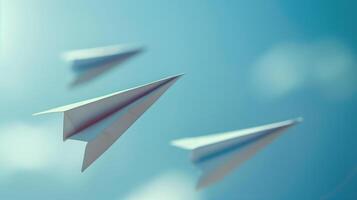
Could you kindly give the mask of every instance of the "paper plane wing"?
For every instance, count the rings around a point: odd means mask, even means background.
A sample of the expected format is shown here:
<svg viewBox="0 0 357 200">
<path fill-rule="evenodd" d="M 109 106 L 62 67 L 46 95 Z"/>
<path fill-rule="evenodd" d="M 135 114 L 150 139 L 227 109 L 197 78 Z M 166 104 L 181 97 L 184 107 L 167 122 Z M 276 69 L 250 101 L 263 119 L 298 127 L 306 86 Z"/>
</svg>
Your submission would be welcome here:
<svg viewBox="0 0 357 200">
<path fill-rule="evenodd" d="M 100 97 L 61 107 L 35 114 L 36 115 L 49 113 L 64 112 L 63 138 L 64 140 L 68 139 L 79 140 L 88 142 L 86 147 L 82 170 L 83 171 L 89 166 L 113 144 L 139 117 L 182 75 L 178 75 L 157 81 L 146 85 Z"/>
<path fill-rule="evenodd" d="M 130 48 L 126 46 L 118 45 L 117 46 L 103 47 L 90 49 L 78 50 L 70 52 L 65 55 L 65 59 L 72 62 L 72 68 L 76 75 L 76 79 L 72 82 L 71 86 L 76 86 L 91 80 L 103 73 L 108 71 L 114 67 L 123 63 L 143 51 L 143 48 Z"/>
<path fill-rule="evenodd" d="M 295 119 L 253 128 L 213 135 L 177 140 L 172 142 L 173 145 L 192 151 L 192 162 L 202 170 L 202 174 L 196 186 L 199 189 L 210 185 L 218 181 L 241 164 L 253 156 L 264 147 L 272 142 L 276 138 L 283 133 L 284 130 L 301 121 L 301 119 Z"/>
</svg>

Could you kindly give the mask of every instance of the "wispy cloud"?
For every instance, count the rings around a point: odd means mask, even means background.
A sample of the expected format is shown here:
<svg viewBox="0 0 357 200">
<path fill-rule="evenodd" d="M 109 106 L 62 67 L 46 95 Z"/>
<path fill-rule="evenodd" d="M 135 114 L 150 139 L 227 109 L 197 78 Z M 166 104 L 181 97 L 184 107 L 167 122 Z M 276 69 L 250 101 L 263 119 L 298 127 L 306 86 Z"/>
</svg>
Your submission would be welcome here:
<svg viewBox="0 0 357 200">
<path fill-rule="evenodd" d="M 84 144 L 79 142 L 69 142 L 63 143 L 61 137 L 60 130 L 55 129 L 56 126 L 50 126 L 51 122 L 45 125 L 34 125 L 20 122 L 16 122 L 11 124 L 0 126 L 0 175 L 7 177 L 16 176 L 18 172 L 29 172 L 44 173 L 59 179 L 65 179 L 71 176 L 71 182 L 77 176 L 81 176 L 80 169 L 84 148 Z"/>
<path fill-rule="evenodd" d="M 160 199 L 171 200 L 200 200 L 201 198 L 200 193 L 196 192 L 195 189 L 194 181 L 191 177 L 181 172 L 174 171 L 170 172 L 167 172 L 157 177 L 150 181 L 146 184 L 136 189 L 130 194 L 123 199 L 126 200 L 156 200 Z"/>
<path fill-rule="evenodd" d="M 338 40 L 330 39 L 322 40 L 308 43 L 288 42 L 275 45 L 260 57 L 253 67 L 252 80 L 259 93 L 267 97 L 275 98 L 284 96 L 291 93 L 308 87 L 315 88 L 325 96 L 337 99 L 343 99 L 356 93 L 357 89 L 357 77 L 353 75 L 357 73 L 357 58 L 351 49 Z"/>
</svg>

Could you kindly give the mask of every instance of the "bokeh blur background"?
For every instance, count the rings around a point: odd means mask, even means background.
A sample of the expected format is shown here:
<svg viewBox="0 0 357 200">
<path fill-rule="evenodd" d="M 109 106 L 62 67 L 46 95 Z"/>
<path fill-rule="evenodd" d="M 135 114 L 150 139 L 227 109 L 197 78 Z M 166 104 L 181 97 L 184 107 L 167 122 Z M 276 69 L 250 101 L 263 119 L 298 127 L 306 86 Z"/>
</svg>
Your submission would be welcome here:
<svg viewBox="0 0 357 200">
<path fill-rule="evenodd" d="M 357 66 L 357 49 L 356 2 L 351 0 L 301 0 L 297 1 L 231 0 L 152 0 L 148 1 L 118 0 L 62 0 L 58 1 L 36 0 L 0 0 L 0 112 L 0 199 L 59 199 L 158 200 L 201 200 L 320 199 L 357 199 L 357 127 L 356 122 Z M 139 85 L 179 73 L 187 73 L 123 135 L 105 154 L 84 173 L 80 172 L 84 146 L 82 142 L 70 141 L 62 142 L 62 115 L 31 117 L 32 113 L 98 96 Z M 188 152 L 169 146 L 169 141 L 177 138 L 195 136 L 244 128 L 280 121 L 300 116 L 304 117 L 304 122 L 293 128 L 219 183 L 197 193 L 193 188 L 200 172 L 189 162 Z M 69 89 L 68 84 L 73 78 L 69 63 L 62 61 L 61 54 L 69 50 L 110 45 L 122 43 L 142 44 L 148 50 L 107 74 L 77 89 Z"/>
</svg>

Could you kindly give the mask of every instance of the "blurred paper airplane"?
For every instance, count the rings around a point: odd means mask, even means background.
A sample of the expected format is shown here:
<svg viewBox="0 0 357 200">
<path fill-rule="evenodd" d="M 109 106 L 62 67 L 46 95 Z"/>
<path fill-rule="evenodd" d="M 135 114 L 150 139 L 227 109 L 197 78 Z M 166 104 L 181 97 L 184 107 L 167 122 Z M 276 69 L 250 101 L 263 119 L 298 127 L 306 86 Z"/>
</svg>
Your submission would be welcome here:
<svg viewBox="0 0 357 200">
<path fill-rule="evenodd" d="M 64 113 L 63 140 L 70 139 L 88 142 L 86 146 L 82 168 L 82 172 L 88 167 L 110 147 L 136 120 L 163 94 L 170 86 L 174 84 L 181 75 L 177 75 L 141 86 L 100 97 L 60 107 L 34 114 L 35 115 L 60 112 Z"/>
<path fill-rule="evenodd" d="M 126 61 L 130 58 L 142 52 L 144 48 L 140 47 L 133 47 L 121 45 L 117 45 L 113 46 L 102 47 L 89 49 L 76 50 L 68 52 L 64 54 L 64 59 L 68 61 L 72 62 L 72 68 L 76 75 L 75 80 L 71 84 L 72 87 L 76 86 L 91 80 L 95 78 L 105 72 L 122 63 Z"/>
<path fill-rule="evenodd" d="M 172 145 L 188 150 L 192 151 L 191 161 L 203 172 L 196 186 L 197 189 L 201 189 L 214 183 L 221 179 L 235 168 L 251 157 L 261 149 L 272 142 L 276 138 L 284 131 L 288 128 L 302 121 L 302 117 L 297 119 L 289 120 L 257 127 L 224 133 L 198 137 L 181 139 L 172 141 Z"/>
</svg>

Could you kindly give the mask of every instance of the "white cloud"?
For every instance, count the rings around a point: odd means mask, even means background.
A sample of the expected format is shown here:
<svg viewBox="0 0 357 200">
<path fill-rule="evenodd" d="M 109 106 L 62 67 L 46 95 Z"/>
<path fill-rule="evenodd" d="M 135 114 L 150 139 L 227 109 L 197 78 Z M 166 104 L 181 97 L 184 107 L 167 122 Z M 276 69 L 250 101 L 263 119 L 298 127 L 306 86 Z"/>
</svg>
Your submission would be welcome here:
<svg viewBox="0 0 357 200">
<path fill-rule="evenodd" d="M 17 124 L 1 129 L 0 142 L 0 157 L 3 163 L 2 167 L 7 167 L 9 170 L 14 169 L 22 169 L 27 170 L 40 169 L 48 164 L 46 161 L 50 159 L 50 155 L 54 152 L 50 152 L 53 150 L 48 142 L 48 139 L 46 138 L 45 131 L 42 127 L 34 127 L 23 124 Z"/>
<path fill-rule="evenodd" d="M 19 172 L 25 171 L 30 172 L 44 173 L 51 176 L 52 175 L 56 178 L 63 180 L 67 179 L 70 175 L 72 181 L 81 175 L 80 170 L 84 148 L 84 143 L 74 141 L 63 143 L 61 136 L 61 131 L 54 128 L 55 126 L 50 126 L 52 123 L 45 125 L 33 125 L 19 122 L 0 127 L 0 175 L 7 177 L 15 175 Z"/>
<path fill-rule="evenodd" d="M 200 200 L 201 198 L 200 193 L 195 190 L 194 180 L 182 172 L 178 172 L 172 171 L 173 172 L 168 172 L 161 175 L 148 182 L 148 183 L 141 187 L 140 187 L 123 199 L 126 200 L 156 200 L 160 199 L 171 200 Z"/>
<path fill-rule="evenodd" d="M 354 75 L 357 71 L 357 61 L 355 56 L 349 48 L 339 41 L 330 39 L 323 40 L 309 43 L 299 43 L 295 42 L 278 44 L 270 49 L 258 59 L 253 68 L 252 79 L 259 92 L 267 97 L 280 97 L 305 88 L 311 86 L 317 89 L 329 97 L 336 98 L 345 98 L 354 94 L 357 90 L 357 79 Z"/>
</svg>

